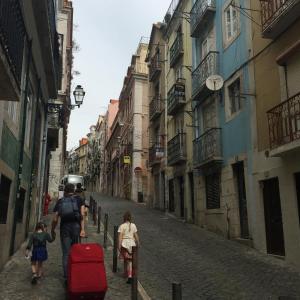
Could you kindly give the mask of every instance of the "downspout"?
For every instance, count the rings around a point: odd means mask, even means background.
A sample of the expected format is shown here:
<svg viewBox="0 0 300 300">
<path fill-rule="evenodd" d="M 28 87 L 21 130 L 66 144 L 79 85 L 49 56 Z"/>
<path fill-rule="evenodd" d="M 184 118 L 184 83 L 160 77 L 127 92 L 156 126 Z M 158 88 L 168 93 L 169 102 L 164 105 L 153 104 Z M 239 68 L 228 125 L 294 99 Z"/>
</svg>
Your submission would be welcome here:
<svg viewBox="0 0 300 300">
<path fill-rule="evenodd" d="M 23 109 L 21 110 L 23 113 L 21 124 L 19 140 L 19 144 L 18 167 L 18 171 L 15 190 L 15 193 L 14 200 L 15 198 L 14 207 L 13 224 L 11 236 L 10 247 L 10 255 L 14 254 L 15 240 L 16 231 L 17 223 L 17 213 L 16 206 L 20 199 L 21 180 L 22 178 L 23 166 L 24 148 L 27 114 L 27 101 L 29 81 L 29 77 L 30 65 L 32 58 L 32 39 L 28 43 L 27 61 L 25 77 L 25 87 L 22 99 Z"/>
<path fill-rule="evenodd" d="M 36 153 L 35 148 L 35 143 L 34 143 L 37 137 L 36 138 L 38 124 L 37 123 L 38 118 L 37 118 L 39 102 L 40 97 L 41 93 L 41 81 L 42 80 L 38 79 L 38 88 L 36 100 L 36 105 L 34 115 L 35 115 L 34 128 L 34 132 L 33 137 L 31 142 L 32 142 L 31 162 L 30 177 L 29 197 L 28 205 L 27 210 L 26 230 L 26 236 L 27 238 L 30 221 L 32 204 L 32 194 L 34 175 L 36 175 L 37 174 L 33 174 L 35 161 L 34 157 Z"/>
<path fill-rule="evenodd" d="M 37 220 L 39 220 L 41 216 L 42 207 L 44 190 L 44 185 L 45 179 L 44 181 L 46 170 L 47 172 L 46 163 L 47 143 L 48 122 L 47 104 L 45 104 L 44 113 L 45 114 L 44 121 L 45 119 L 44 125 L 44 129 L 43 138 L 42 143 L 43 141 L 42 152 L 41 169 L 42 173 L 41 174 L 39 186 L 40 188 L 39 202 L 37 214 Z"/>
</svg>

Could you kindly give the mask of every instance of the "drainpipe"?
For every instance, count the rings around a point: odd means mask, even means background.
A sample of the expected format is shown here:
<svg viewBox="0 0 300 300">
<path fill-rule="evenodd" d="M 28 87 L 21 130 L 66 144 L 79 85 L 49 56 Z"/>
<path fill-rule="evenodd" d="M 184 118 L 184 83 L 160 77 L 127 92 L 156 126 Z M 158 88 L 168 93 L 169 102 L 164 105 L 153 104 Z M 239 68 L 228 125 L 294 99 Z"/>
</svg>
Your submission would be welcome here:
<svg viewBox="0 0 300 300">
<path fill-rule="evenodd" d="M 41 217 L 42 207 L 43 199 L 45 178 L 47 169 L 46 164 L 47 144 L 47 137 L 48 125 L 48 121 L 47 104 L 45 104 L 44 114 L 45 114 L 44 130 L 42 143 L 42 151 L 41 170 L 40 182 L 39 184 L 40 190 L 39 201 L 38 210 L 36 215 L 38 221 Z"/>
<path fill-rule="evenodd" d="M 165 193 L 165 204 L 164 211 L 167 212 L 169 208 L 169 194 L 168 175 L 169 177 L 168 170 L 168 163 L 167 159 L 168 155 L 167 147 L 168 135 L 168 123 L 167 104 L 167 100 L 165 100 L 165 112 L 164 110 L 165 116 L 165 125 L 164 123 L 165 129 L 165 135 L 164 139 L 165 147 Z M 167 61 L 168 63 L 167 54 L 167 44 L 165 41 L 164 46 L 164 53 L 165 51 L 164 62 L 165 66 L 164 69 L 165 73 L 164 76 L 165 80 L 164 85 L 165 91 L 164 99 L 167 99 L 167 73 Z"/>
<path fill-rule="evenodd" d="M 28 43 L 28 47 L 25 76 L 25 88 L 22 95 L 22 100 L 23 108 L 21 111 L 23 116 L 22 117 L 20 125 L 21 125 L 19 139 L 19 144 L 18 167 L 18 171 L 15 190 L 15 193 L 14 200 L 15 198 L 14 207 L 13 224 L 12 229 L 10 245 L 10 255 L 14 254 L 15 240 L 16 231 L 17 223 L 17 214 L 16 205 L 20 199 L 20 195 L 21 183 L 23 168 L 24 147 L 25 137 L 26 125 L 27 115 L 27 101 L 29 81 L 29 76 L 30 66 L 32 58 L 32 39 Z"/>
<path fill-rule="evenodd" d="M 36 153 L 35 152 L 35 145 L 34 143 L 37 137 L 36 138 L 38 124 L 37 123 L 38 118 L 37 118 L 39 102 L 40 97 L 41 93 L 41 81 L 42 80 L 38 79 L 38 88 L 36 100 L 36 105 L 34 115 L 35 115 L 34 128 L 34 132 L 32 140 L 31 164 L 30 174 L 31 174 L 30 178 L 29 197 L 28 205 L 27 210 L 26 230 L 26 236 L 28 235 L 28 231 L 30 222 L 31 211 L 32 205 L 32 194 L 34 175 L 36 175 L 37 174 L 33 174 L 35 161 L 34 157 Z"/>
</svg>

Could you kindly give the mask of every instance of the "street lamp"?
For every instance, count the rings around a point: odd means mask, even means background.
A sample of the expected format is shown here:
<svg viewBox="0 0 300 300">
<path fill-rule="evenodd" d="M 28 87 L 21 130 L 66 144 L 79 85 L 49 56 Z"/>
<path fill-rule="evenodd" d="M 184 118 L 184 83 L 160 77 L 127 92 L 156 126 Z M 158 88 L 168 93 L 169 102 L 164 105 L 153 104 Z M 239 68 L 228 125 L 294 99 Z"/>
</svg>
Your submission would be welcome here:
<svg viewBox="0 0 300 300">
<path fill-rule="evenodd" d="M 81 85 L 77 85 L 73 93 L 75 100 L 76 105 L 75 103 L 75 105 L 71 105 L 73 110 L 73 107 L 78 106 L 79 108 L 81 104 L 82 106 L 84 95 L 85 97 L 85 92 L 82 87 Z"/>
</svg>

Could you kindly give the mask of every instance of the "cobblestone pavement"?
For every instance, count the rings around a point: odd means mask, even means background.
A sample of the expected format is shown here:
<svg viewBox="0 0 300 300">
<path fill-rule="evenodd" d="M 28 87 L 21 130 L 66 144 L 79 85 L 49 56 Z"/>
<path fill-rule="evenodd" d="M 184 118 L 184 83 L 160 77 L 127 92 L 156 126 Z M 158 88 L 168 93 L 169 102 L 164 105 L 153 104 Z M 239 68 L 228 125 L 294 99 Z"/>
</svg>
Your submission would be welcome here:
<svg viewBox="0 0 300 300">
<path fill-rule="evenodd" d="M 3 300 L 47 300 L 62 300 L 66 298 L 64 283 L 62 276 L 61 253 L 59 234 L 59 230 L 57 230 L 57 236 L 55 241 L 48 245 L 48 250 L 49 258 L 45 265 L 45 277 L 36 285 L 30 285 L 31 273 L 30 262 L 24 258 L 26 244 L 15 254 L 0 273 L 0 299 Z M 107 250 L 105 250 L 105 262 L 108 285 L 109 287 L 105 299 L 108 300 L 125 300 L 130 299 L 130 287 L 125 283 L 125 279 L 121 275 L 121 271 L 114 275 L 112 272 L 112 248 L 109 242 L 108 245 Z M 103 236 L 96 233 L 96 227 L 89 222 L 87 228 L 88 238 L 88 242 L 99 242 L 103 241 Z M 50 217 L 45 220 L 50 224 Z"/>
<path fill-rule="evenodd" d="M 130 210 L 137 225 L 141 241 L 141 247 L 139 253 L 139 280 L 151 299 L 171 299 L 171 288 L 172 282 L 182 282 L 183 299 L 191 300 L 196 299 L 247 299 L 251 300 L 300 299 L 300 273 L 287 264 L 282 260 L 260 253 L 255 250 L 242 245 L 236 242 L 230 241 L 193 225 L 184 223 L 161 212 L 147 208 L 143 205 L 124 200 L 103 196 L 93 193 L 94 198 L 98 200 L 102 208 L 102 213 L 109 213 L 109 229 L 111 234 L 113 226 L 121 223 L 123 214 L 126 210 Z"/>
</svg>

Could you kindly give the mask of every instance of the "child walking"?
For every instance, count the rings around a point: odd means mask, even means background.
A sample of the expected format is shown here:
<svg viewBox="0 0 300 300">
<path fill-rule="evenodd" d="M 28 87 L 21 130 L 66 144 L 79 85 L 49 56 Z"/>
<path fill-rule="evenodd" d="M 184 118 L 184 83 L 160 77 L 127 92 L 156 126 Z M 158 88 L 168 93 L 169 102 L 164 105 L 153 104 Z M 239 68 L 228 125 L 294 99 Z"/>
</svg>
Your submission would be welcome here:
<svg viewBox="0 0 300 300">
<path fill-rule="evenodd" d="M 118 246 L 121 256 L 124 260 L 124 273 L 126 274 L 127 278 L 127 283 L 130 284 L 132 283 L 132 247 L 135 246 L 139 246 L 139 238 L 137 233 L 137 229 L 136 225 L 132 222 L 132 218 L 131 213 L 127 211 L 124 215 L 123 218 L 123 222 L 118 229 L 119 237 L 119 241 Z"/>
<path fill-rule="evenodd" d="M 26 256 L 28 256 L 31 249 L 33 246 L 31 260 L 32 274 L 32 278 L 31 283 L 36 284 L 38 279 L 42 277 L 43 271 L 43 262 L 47 260 L 48 256 L 46 245 L 47 241 L 52 243 L 55 239 L 55 233 L 52 234 L 52 238 L 47 232 L 47 228 L 45 224 L 40 222 L 36 225 L 34 233 L 30 237 L 26 250 Z"/>
</svg>

